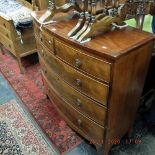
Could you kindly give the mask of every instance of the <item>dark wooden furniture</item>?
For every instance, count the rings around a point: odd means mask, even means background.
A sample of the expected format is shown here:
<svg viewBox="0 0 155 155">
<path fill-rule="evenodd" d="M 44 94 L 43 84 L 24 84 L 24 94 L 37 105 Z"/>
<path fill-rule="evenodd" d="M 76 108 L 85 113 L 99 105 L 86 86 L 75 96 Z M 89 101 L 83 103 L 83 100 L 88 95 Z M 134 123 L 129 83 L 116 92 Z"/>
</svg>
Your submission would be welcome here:
<svg viewBox="0 0 155 155">
<path fill-rule="evenodd" d="M 36 52 L 36 45 L 34 36 L 33 32 L 33 28 L 30 28 L 26 29 L 23 31 L 21 36 L 19 35 L 18 34 L 16 30 L 12 19 L 8 16 L 2 13 L 0 13 L 0 47 L 2 50 L 2 51 L 4 55 L 3 46 L 13 54 L 17 59 L 17 60 L 20 70 L 21 73 L 25 73 L 23 72 L 25 71 L 22 64 L 21 59 L 22 58 L 28 55 L 32 54 Z M 24 0 L 16 0 L 18 1 L 26 7 L 30 9 L 32 9 L 32 8 L 31 4 Z M 21 41 L 22 38 L 23 44 Z"/>
<path fill-rule="evenodd" d="M 129 27 L 124 29 L 112 31 L 101 35 L 82 45 L 67 38 L 68 32 L 74 27 L 76 20 L 67 18 L 65 14 L 64 20 L 61 14 L 61 20 L 52 25 L 45 25 L 41 27 L 38 20 L 42 12 L 37 13 L 33 13 L 34 21 L 34 29 L 40 62 L 42 69 L 42 74 L 47 93 L 49 97 L 53 102 L 59 112 L 66 122 L 76 131 L 88 140 L 95 144 L 95 145 L 100 155 L 101 154 L 107 155 L 112 145 L 118 143 L 121 137 L 130 132 L 135 118 L 146 75 L 152 52 L 154 42 L 154 38 L 151 34 L 137 30 L 137 29 Z"/>
</svg>

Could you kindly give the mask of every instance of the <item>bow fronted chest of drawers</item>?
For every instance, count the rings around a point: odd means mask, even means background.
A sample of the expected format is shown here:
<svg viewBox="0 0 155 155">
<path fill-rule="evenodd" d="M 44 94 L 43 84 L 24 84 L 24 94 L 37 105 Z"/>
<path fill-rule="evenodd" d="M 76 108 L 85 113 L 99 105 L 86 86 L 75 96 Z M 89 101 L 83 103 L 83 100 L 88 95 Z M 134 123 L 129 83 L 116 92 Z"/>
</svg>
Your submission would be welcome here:
<svg viewBox="0 0 155 155">
<path fill-rule="evenodd" d="M 34 30 L 37 43 L 40 64 L 41 64 L 43 80 L 49 97 L 63 118 L 68 124 L 73 129 L 88 140 L 94 143 L 99 153 L 107 155 L 112 145 L 116 143 L 123 136 L 131 130 L 139 104 L 139 100 L 141 95 L 150 60 L 154 42 L 154 38 L 151 34 L 144 32 L 140 32 L 140 31 L 130 27 L 124 29 L 112 31 L 94 38 L 91 41 L 84 44 L 80 44 L 72 40 L 67 37 L 68 32 L 74 27 L 76 20 L 65 17 L 53 24 L 46 25 L 42 26 L 38 21 L 41 12 L 33 14 L 34 20 Z"/>
</svg>

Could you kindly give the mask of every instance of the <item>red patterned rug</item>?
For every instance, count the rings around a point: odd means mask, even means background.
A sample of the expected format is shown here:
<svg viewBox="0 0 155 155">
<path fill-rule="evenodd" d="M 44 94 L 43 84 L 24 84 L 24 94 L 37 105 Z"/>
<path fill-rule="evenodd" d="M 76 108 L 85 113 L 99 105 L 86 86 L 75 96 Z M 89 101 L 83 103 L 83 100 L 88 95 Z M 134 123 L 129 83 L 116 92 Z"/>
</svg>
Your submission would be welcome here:
<svg viewBox="0 0 155 155">
<path fill-rule="evenodd" d="M 14 89 L 15 91 L 26 106 L 39 125 L 59 151 L 62 154 L 72 149 L 81 143 L 81 138 L 70 128 L 67 125 L 63 120 L 58 114 L 52 103 L 47 99 L 45 94 L 42 92 L 44 92 L 40 69 L 40 67 L 37 60 L 37 56 L 36 54 L 25 58 L 23 60 L 24 67 L 26 68 L 26 72 L 25 75 L 20 74 L 19 67 L 18 67 L 16 59 L 11 55 L 7 52 L 4 52 L 7 54 L 3 55 L 0 51 L 0 70 L 4 76 L 9 82 Z"/>
<path fill-rule="evenodd" d="M 4 104 L 0 105 L 0 154 L 3 155 L 51 155 L 55 155 L 58 153 L 54 151 L 54 147 L 50 146 L 41 134 L 39 130 L 36 128 L 31 120 L 20 105 L 14 100 L 12 100 Z"/>
</svg>

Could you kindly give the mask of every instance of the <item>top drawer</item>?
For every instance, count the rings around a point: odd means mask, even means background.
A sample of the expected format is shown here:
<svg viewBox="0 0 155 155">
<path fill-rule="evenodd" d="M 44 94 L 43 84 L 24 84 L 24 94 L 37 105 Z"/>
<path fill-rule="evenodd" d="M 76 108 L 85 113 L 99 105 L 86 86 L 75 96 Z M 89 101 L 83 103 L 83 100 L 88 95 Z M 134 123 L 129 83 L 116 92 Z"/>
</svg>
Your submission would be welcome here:
<svg viewBox="0 0 155 155">
<path fill-rule="evenodd" d="M 111 64 L 109 63 L 96 58 L 89 55 L 87 55 L 74 48 L 67 45 L 57 40 L 55 40 L 55 50 L 57 57 L 61 58 L 62 59 L 70 64 L 75 67 L 82 71 L 87 73 L 101 80 L 108 82 L 110 82 L 110 76 L 111 68 Z"/>
<path fill-rule="evenodd" d="M 13 40 L 13 38 L 11 36 L 10 30 L 6 29 L 4 26 L 0 25 L 0 34 L 1 34 L 8 38 L 9 39 Z"/>
<path fill-rule="evenodd" d="M 43 30 L 41 34 L 40 35 L 40 39 L 41 43 L 45 45 L 49 50 L 49 51 L 53 53 L 53 37 L 47 33 L 47 32 Z"/>
<path fill-rule="evenodd" d="M 34 26 L 34 30 L 35 36 L 38 41 L 46 46 L 49 50 L 49 51 L 53 53 L 53 37 L 46 32 L 46 31 L 41 29 L 39 26 L 40 25 L 37 25 L 34 21 L 34 25 L 32 26 Z"/>
</svg>

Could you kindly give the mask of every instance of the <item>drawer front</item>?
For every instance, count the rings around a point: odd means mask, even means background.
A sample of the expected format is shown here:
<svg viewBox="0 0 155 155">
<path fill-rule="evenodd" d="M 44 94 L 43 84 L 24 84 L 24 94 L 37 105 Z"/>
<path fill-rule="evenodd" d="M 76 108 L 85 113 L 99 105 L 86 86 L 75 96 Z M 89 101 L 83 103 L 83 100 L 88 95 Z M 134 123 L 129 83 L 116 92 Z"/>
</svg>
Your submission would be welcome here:
<svg viewBox="0 0 155 155">
<path fill-rule="evenodd" d="M 5 47 L 6 48 L 9 50 L 11 51 L 9 52 L 11 52 L 15 55 L 16 55 L 14 51 L 14 47 L 12 41 L 7 38 L 7 37 L 0 33 L 0 41 Z"/>
<path fill-rule="evenodd" d="M 45 30 L 40 30 L 39 26 L 38 25 L 34 23 L 34 29 L 35 37 L 38 41 L 39 45 L 40 43 L 43 44 L 45 47 L 46 45 L 46 47 L 50 52 L 54 53 L 53 47 L 55 46 L 53 46 L 54 40 L 53 42 L 53 37 L 48 34 Z"/>
<path fill-rule="evenodd" d="M 97 142 L 101 142 L 104 136 L 104 128 L 91 120 L 83 115 L 79 112 L 72 106 L 67 102 L 61 100 L 56 93 L 53 88 L 49 86 L 48 82 L 45 79 L 46 83 L 45 85 L 48 85 L 48 94 L 51 100 L 54 101 L 54 105 L 58 108 L 57 109 L 62 116 L 63 118 L 67 123 L 69 125 L 75 130 L 81 134 L 86 138 L 89 140 L 93 140 Z"/>
<path fill-rule="evenodd" d="M 53 46 L 53 41 L 54 43 L 53 38 L 53 37 L 49 35 L 46 31 L 43 30 L 41 34 L 40 35 L 40 40 L 42 44 L 48 48 L 50 52 L 54 53 Z"/>
<path fill-rule="evenodd" d="M 50 82 L 54 89 L 58 91 L 62 98 L 62 99 L 67 101 L 77 109 L 100 124 L 104 126 L 105 122 L 106 112 L 106 108 L 97 103 L 83 95 L 71 87 L 58 77 L 51 71 L 48 71 L 48 69 L 43 62 L 44 61 L 40 59 L 40 62 L 42 67 L 43 73 L 47 78 Z"/>
<path fill-rule="evenodd" d="M 96 58 L 89 55 L 87 55 L 74 48 L 67 45 L 59 41 L 55 40 L 55 51 L 56 55 L 62 59 L 63 60 L 75 67 L 82 71 L 87 73 L 101 80 L 108 82 L 110 82 L 110 77 L 111 67 L 110 63 L 106 62 Z"/>
<path fill-rule="evenodd" d="M 4 18 L 0 16 L 0 25 L 4 27 L 6 29 L 10 30 L 11 28 L 10 23 L 12 22 L 13 24 L 12 20 L 11 22 L 9 22 Z"/>
<path fill-rule="evenodd" d="M 4 26 L 0 25 L 0 33 L 7 37 L 9 39 L 14 39 L 12 38 L 11 38 L 11 34 L 9 30 L 7 30 Z"/>
<path fill-rule="evenodd" d="M 108 93 L 109 89 L 108 85 L 105 84 L 97 81 L 87 76 L 71 67 L 60 60 L 58 59 L 53 55 L 45 49 L 43 48 L 44 57 L 45 61 L 49 64 L 51 69 L 52 69 L 59 75 L 68 83 L 79 91 L 94 99 L 104 105 L 106 105 L 107 101 Z"/>
</svg>

